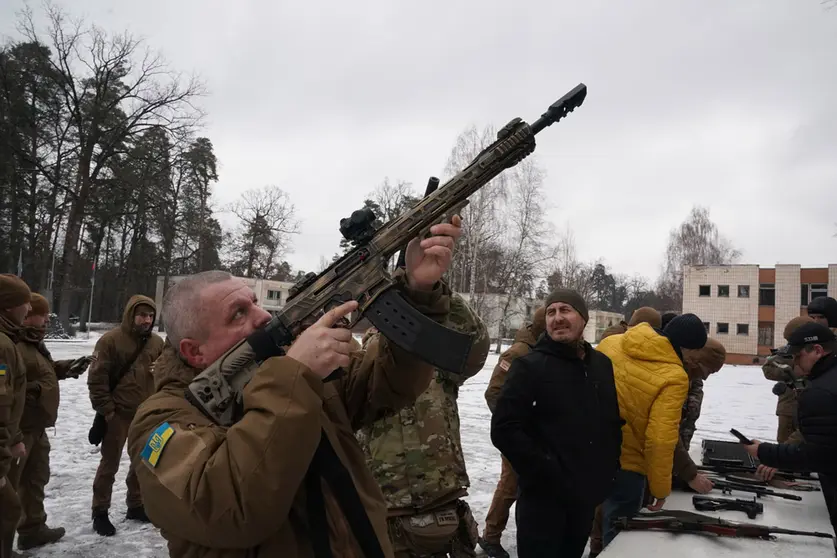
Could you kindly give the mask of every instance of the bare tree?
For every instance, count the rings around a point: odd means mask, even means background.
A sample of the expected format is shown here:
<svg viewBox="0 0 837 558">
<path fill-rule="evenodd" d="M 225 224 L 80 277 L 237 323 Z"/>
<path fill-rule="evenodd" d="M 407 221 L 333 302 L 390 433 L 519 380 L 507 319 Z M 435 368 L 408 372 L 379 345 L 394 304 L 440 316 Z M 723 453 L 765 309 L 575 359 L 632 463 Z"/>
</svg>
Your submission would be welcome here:
<svg viewBox="0 0 837 558">
<path fill-rule="evenodd" d="M 501 352 L 501 340 L 511 319 L 518 316 L 519 305 L 512 303 L 521 296 L 532 297 L 535 278 L 544 274 L 545 266 L 554 256 L 554 250 L 546 244 L 551 232 L 551 225 L 546 221 L 543 186 L 544 173 L 533 157 L 529 157 L 507 172 L 508 202 L 501 214 L 506 231 L 500 238 L 501 252 L 499 269 L 495 275 L 499 281 L 495 288 L 500 294 L 499 330 L 496 352 Z"/>
<path fill-rule="evenodd" d="M 585 300 L 589 300 L 593 293 L 593 276 L 595 269 L 595 264 L 583 262 L 577 256 L 574 234 L 568 226 L 561 236 L 553 253 L 552 259 L 549 263 L 550 273 L 547 278 L 547 287 L 549 291 L 559 288 L 566 288 L 576 290 Z"/>
<path fill-rule="evenodd" d="M 683 271 L 686 266 L 697 265 L 724 265 L 734 263 L 742 254 L 732 246 L 731 242 L 722 236 L 714 222 L 710 218 L 708 208 L 694 206 L 685 221 L 677 228 L 671 231 L 665 257 L 663 272 L 658 282 L 658 290 L 660 295 L 670 298 L 676 305 L 677 310 L 682 309 L 683 283 Z"/>
<path fill-rule="evenodd" d="M 49 45 L 54 55 L 48 59 L 52 67 L 66 118 L 77 147 L 72 180 L 67 186 L 69 204 L 58 283 L 61 293 L 59 317 L 67 325 L 74 282 L 81 228 L 89 200 L 94 199 L 105 181 L 101 179 L 111 160 L 125 150 L 125 142 L 152 128 L 163 127 L 176 133 L 197 125 L 203 115 L 191 102 L 204 91 L 197 77 L 187 78 L 169 69 L 162 57 L 148 50 L 141 54 L 143 42 L 126 32 L 110 35 L 96 26 L 86 26 L 80 21 L 69 22 L 61 9 L 48 4 L 46 8 L 49 24 L 45 39 L 37 30 L 31 10 L 24 10 L 20 23 L 20 31 L 29 42 Z"/>
<path fill-rule="evenodd" d="M 233 246 L 234 260 L 231 265 L 235 272 L 250 277 L 267 278 L 274 274 L 282 256 L 289 251 L 291 236 L 299 232 L 299 223 L 295 217 L 295 208 L 286 192 L 275 186 L 267 186 L 260 189 L 252 189 L 244 192 L 239 200 L 230 206 L 230 210 L 239 220 L 239 226 Z"/>
<path fill-rule="evenodd" d="M 506 195 L 506 184 L 507 176 L 504 172 L 469 198 L 469 204 L 462 212 L 462 235 L 449 276 L 450 282 L 455 290 L 468 293 L 470 304 L 481 317 L 482 297 L 476 295 L 487 292 L 486 275 L 480 271 L 488 248 L 500 235 L 503 228 L 497 213 Z M 480 131 L 473 125 L 459 135 L 447 162 L 445 171 L 448 176 L 454 175 L 464 168 L 488 145 L 496 139 L 495 129 L 490 125 Z"/>
<path fill-rule="evenodd" d="M 385 223 L 398 217 L 420 199 L 414 190 L 411 183 L 401 180 L 394 182 L 390 182 L 389 178 L 385 177 L 382 183 L 378 185 L 368 197 L 377 204 L 380 214 L 379 216 Z"/>
</svg>

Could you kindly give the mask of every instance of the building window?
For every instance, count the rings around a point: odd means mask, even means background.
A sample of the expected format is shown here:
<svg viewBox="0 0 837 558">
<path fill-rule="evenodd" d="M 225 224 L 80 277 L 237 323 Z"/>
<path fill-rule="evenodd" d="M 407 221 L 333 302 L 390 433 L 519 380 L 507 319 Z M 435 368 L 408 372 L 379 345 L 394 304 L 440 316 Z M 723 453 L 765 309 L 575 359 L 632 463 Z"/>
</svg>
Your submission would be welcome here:
<svg viewBox="0 0 837 558">
<path fill-rule="evenodd" d="M 764 283 L 759 285 L 759 306 L 775 306 L 775 284 Z"/>
<path fill-rule="evenodd" d="M 711 295 L 711 290 L 710 285 L 700 285 L 699 288 L 699 296 L 703 297 L 707 297 Z"/>
<path fill-rule="evenodd" d="M 272 290 L 268 290 L 267 293 L 267 299 L 273 301 L 281 301 L 281 291 Z"/>
<path fill-rule="evenodd" d="M 727 323 L 718 322 L 717 325 L 716 333 L 719 334 L 728 334 L 729 332 L 729 324 Z"/>
<path fill-rule="evenodd" d="M 703 324 L 707 333 L 708 334 L 710 330 L 710 322 L 703 322 Z"/>
<path fill-rule="evenodd" d="M 758 331 L 758 344 L 761 345 L 772 347 L 774 342 L 774 329 L 772 325 L 766 325 L 764 326 L 760 325 Z"/>
<path fill-rule="evenodd" d="M 749 334 L 749 324 L 737 324 L 737 335 L 741 335 L 748 336 Z"/>
<path fill-rule="evenodd" d="M 738 285 L 738 297 L 741 298 L 749 298 L 750 296 L 750 286 L 748 285 Z"/>
<path fill-rule="evenodd" d="M 801 284 L 801 306 L 806 307 L 810 301 L 816 298 L 828 296 L 827 290 L 828 286 L 827 284 Z"/>
<path fill-rule="evenodd" d="M 729 285 L 719 285 L 718 288 L 718 297 L 729 297 Z"/>
</svg>

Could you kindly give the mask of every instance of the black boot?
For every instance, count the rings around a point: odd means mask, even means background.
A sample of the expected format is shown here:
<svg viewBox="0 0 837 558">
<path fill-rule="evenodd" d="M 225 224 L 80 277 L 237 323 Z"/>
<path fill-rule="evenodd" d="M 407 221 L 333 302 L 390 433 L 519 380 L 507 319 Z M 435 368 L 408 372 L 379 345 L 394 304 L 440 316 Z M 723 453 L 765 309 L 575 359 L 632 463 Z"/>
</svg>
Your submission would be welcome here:
<svg viewBox="0 0 837 558">
<path fill-rule="evenodd" d="M 147 516 L 144 510 L 144 506 L 136 506 L 138 507 L 128 508 L 126 516 L 126 519 L 130 520 L 134 520 L 146 523 L 150 523 L 150 520 Z"/>
<path fill-rule="evenodd" d="M 117 531 L 109 519 L 107 510 L 97 510 L 93 512 L 93 527 L 95 532 L 101 536 L 113 536 Z"/>
<path fill-rule="evenodd" d="M 478 544 L 487 555 L 491 558 L 509 558 L 508 552 L 504 549 L 500 543 L 495 543 L 487 541 L 480 536 L 478 539 Z"/>
<path fill-rule="evenodd" d="M 23 533 L 19 533 L 17 545 L 20 550 L 26 550 L 57 542 L 65 535 L 65 529 L 61 527 L 55 528 L 50 528 L 43 524 L 37 531 Z"/>
</svg>

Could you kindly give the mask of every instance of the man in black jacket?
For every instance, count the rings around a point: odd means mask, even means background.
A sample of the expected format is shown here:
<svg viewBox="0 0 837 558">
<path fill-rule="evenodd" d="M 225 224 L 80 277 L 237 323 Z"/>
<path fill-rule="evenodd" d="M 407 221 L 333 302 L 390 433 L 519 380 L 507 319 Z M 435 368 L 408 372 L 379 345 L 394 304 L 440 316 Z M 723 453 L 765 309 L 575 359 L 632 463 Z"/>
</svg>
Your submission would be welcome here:
<svg viewBox="0 0 837 558">
<path fill-rule="evenodd" d="M 508 460 L 519 477 L 519 495 L 516 512 L 518 556 L 524 558 L 544 556 L 571 558 L 581 556 L 590 532 L 595 508 L 609 495 L 619 463 L 622 434 L 618 403 L 611 362 L 606 356 L 594 350 L 582 337 L 588 314 L 585 302 L 575 291 L 561 289 L 551 293 L 546 302 L 546 330 L 530 353 L 514 360 L 492 417 L 491 436 L 493 443 Z"/>
<path fill-rule="evenodd" d="M 837 337 L 827 326 L 812 321 L 799 327 L 790 335 L 789 344 L 794 355 L 794 362 L 809 380 L 808 388 L 800 392 L 797 412 L 799 428 L 805 440 L 798 444 L 778 444 L 764 443 L 754 440 L 752 445 L 747 446 L 747 451 L 761 462 L 759 473 L 765 478 L 771 477 L 777 469 L 792 471 L 813 471 L 818 473 L 832 526 L 837 533 Z"/>
</svg>

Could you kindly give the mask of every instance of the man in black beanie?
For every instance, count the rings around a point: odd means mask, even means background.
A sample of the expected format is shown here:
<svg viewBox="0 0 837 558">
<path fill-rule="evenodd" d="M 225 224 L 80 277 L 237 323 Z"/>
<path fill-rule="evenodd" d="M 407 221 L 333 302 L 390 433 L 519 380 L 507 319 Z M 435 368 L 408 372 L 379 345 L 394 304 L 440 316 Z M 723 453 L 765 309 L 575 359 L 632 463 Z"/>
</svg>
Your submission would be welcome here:
<svg viewBox="0 0 837 558">
<path fill-rule="evenodd" d="M 830 328 L 834 331 L 837 327 L 837 300 L 831 297 L 818 297 L 811 300 L 807 307 L 807 313 L 810 318 L 817 322 Z"/>
<path fill-rule="evenodd" d="M 597 349 L 609 357 L 612 362 L 621 415 L 625 420 L 619 470 L 612 493 L 602 505 L 603 531 L 603 547 L 607 546 L 617 534 L 612 520 L 633 515 L 641 510 L 646 484 L 655 502 L 647 507 L 654 512 L 660 510 L 671 490 L 674 451 L 678 441 L 682 409 L 687 397 L 689 380 L 683 365 L 682 349 L 700 349 L 705 345 L 707 338 L 706 330 L 699 318 L 692 313 L 674 317 L 661 333 L 645 322 L 628 330 L 624 335 L 612 336 L 602 340 Z"/>
<path fill-rule="evenodd" d="M 588 319 L 587 305 L 576 291 L 558 289 L 546 299 L 545 329 L 531 352 L 514 360 L 492 416 L 491 431 L 492 442 L 507 459 L 519 478 L 519 492 L 516 511 L 518 556 L 524 558 L 542 556 L 581 557 L 589 535 L 595 509 L 609 493 L 619 462 L 622 432 L 612 367 L 609 359 L 585 342 L 582 335 Z"/>
</svg>

